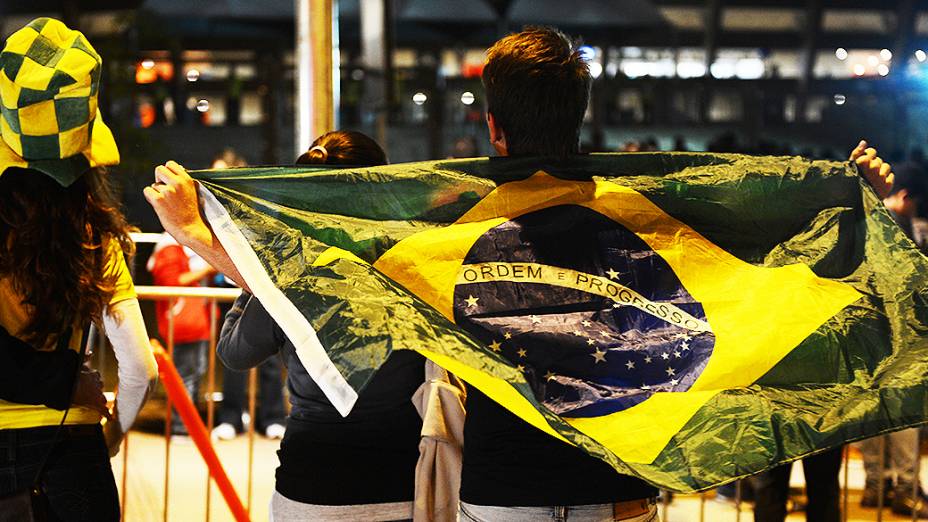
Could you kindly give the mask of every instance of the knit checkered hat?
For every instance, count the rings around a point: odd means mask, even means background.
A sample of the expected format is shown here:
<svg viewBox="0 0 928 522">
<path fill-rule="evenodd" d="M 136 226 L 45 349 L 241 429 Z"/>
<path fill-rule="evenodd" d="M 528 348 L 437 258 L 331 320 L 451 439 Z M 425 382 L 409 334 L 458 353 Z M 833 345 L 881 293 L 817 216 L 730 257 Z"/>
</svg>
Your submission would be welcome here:
<svg viewBox="0 0 928 522">
<path fill-rule="evenodd" d="M 67 28 L 61 21 L 49 18 L 37 18 L 10 36 L 0 55 L 0 175 L 10 167 L 21 167 L 37 170 L 50 176 L 63 186 L 69 186 L 91 167 L 119 164 L 119 153 L 111 131 L 104 125 L 98 109 L 98 95 L 102 60 L 82 33 Z"/>
</svg>

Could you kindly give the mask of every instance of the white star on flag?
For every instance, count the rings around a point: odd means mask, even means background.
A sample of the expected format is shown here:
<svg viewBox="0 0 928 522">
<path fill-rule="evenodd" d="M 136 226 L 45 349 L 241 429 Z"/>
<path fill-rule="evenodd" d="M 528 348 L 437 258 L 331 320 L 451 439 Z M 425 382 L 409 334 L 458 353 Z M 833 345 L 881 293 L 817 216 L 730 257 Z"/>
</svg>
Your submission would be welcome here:
<svg viewBox="0 0 928 522">
<path fill-rule="evenodd" d="M 476 307 L 479 300 L 479 297 L 475 297 L 471 295 L 469 295 L 467 299 L 465 299 L 469 308 L 474 307 Z"/>
<path fill-rule="evenodd" d="M 601 350 L 598 347 L 595 353 L 589 354 L 595 359 L 596 365 L 600 362 L 604 362 L 606 361 L 605 356 L 606 352 Z"/>
<path fill-rule="evenodd" d="M 635 364 L 633 361 L 629 361 L 626 363 L 626 367 L 630 370 L 634 369 L 635 368 Z"/>
<path fill-rule="evenodd" d="M 666 370 L 667 375 L 670 376 L 675 376 L 675 371 L 672 367 L 668 367 Z"/>
<path fill-rule="evenodd" d="M 608 271 L 607 269 L 607 273 L 610 279 L 615 279 L 618 277 L 619 273 L 614 270 L 611 267 Z"/>
<path fill-rule="evenodd" d="M 495 352 L 499 352 L 501 344 L 497 341 L 494 340 L 493 342 L 489 344 L 490 349 L 494 351 Z"/>
</svg>

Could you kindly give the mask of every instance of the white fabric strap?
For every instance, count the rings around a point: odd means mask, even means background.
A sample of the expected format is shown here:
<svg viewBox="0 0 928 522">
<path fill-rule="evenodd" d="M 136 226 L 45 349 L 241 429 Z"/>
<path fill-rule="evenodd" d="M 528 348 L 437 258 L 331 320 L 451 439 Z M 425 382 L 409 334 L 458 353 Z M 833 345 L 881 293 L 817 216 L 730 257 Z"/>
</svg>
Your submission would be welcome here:
<svg viewBox="0 0 928 522">
<path fill-rule="evenodd" d="M 118 369 L 118 383 L 116 403 L 115 420 L 107 423 L 106 427 L 108 447 L 113 455 L 118 449 L 118 443 L 133 424 L 150 391 L 154 386 L 158 375 L 156 362 L 152 353 L 144 322 L 137 299 L 131 298 L 109 305 L 103 316 L 105 334 L 114 348 Z"/>
<path fill-rule="evenodd" d="M 348 416 L 359 395 L 341 374 L 328 356 L 311 324 L 296 307 L 273 282 L 256 254 L 241 231 L 234 223 L 226 210 L 210 192 L 201 185 L 198 192 L 204 204 L 204 215 L 222 245 L 252 292 L 283 331 L 294 346 L 299 360 L 311 377 L 342 416 Z"/>
</svg>

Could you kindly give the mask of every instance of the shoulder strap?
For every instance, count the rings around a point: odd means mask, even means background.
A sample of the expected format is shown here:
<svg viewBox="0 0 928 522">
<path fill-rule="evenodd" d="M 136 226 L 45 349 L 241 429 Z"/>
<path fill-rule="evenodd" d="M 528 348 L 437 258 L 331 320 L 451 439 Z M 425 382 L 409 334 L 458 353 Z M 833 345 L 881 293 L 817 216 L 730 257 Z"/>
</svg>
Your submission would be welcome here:
<svg viewBox="0 0 928 522">
<path fill-rule="evenodd" d="M 70 410 L 70 405 L 76 390 L 79 381 L 79 377 L 83 364 L 83 360 L 88 348 L 88 343 L 90 324 L 83 328 L 77 369 L 68 400 L 68 405 L 57 428 L 51 444 L 48 450 L 45 454 L 36 472 L 32 485 L 33 491 L 39 487 L 41 476 L 51 454 L 54 450 Z M 57 350 L 69 349 L 68 346 L 72 335 L 72 327 L 69 327 L 58 337 Z"/>
</svg>

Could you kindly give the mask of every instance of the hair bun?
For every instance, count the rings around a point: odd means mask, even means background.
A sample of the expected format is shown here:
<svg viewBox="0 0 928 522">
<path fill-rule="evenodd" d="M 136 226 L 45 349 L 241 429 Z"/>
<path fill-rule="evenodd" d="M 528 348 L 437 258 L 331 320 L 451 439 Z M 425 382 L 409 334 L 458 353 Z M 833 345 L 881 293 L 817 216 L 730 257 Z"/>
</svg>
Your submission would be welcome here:
<svg viewBox="0 0 928 522">
<path fill-rule="evenodd" d="M 325 163 L 328 158 L 328 151 L 323 145 L 317 145 L 310 148 L 308 152 L 309 156 L 314 160 L 318 159 L 320 163 Z"/>
</svg>

